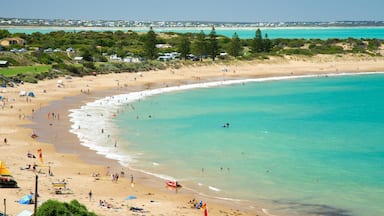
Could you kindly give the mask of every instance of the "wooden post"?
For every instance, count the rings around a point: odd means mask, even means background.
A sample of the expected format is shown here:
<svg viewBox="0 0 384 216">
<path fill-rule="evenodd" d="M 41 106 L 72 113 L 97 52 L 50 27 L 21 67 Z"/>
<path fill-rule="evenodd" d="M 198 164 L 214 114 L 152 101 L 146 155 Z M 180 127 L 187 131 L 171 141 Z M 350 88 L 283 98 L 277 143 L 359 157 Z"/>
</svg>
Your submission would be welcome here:
<svg viewBox="0 0 384 216">
<path fill-rule="evenodd" d="M 38 191 L 38 176 L 36 173 L 35 186 L 35 190 L 34 205 L 34 214 L 32 215 L 36 216 L 37 212 L 37 203 L 38 199 L 37 201 Z"/>
<path fill-rule="evenodd" d="M 4 216 L 6 216 L 6 198 L 4 198 Z"/>
</svg>

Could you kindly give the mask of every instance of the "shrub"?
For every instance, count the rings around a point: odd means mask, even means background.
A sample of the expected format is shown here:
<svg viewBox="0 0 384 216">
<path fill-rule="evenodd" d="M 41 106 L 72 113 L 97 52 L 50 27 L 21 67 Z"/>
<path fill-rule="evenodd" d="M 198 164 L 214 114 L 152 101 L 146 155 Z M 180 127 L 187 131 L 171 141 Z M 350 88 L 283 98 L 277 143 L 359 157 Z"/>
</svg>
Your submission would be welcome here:
<svg viewBox="0 0 384 216">
<path fill-rule="evenodd" d="M 95 64 L 92 62 L 84 62 L 83 65 L 84 67 L 95 70 L 96 68 Z"/>
<path fill-rule="evenodd" d="M 81 204 L 76 200 L 72 200 L 70 203 L 55 201 L 57 200 L 49 200 L 45 202 L 37 209 L 37 211 L 36 216 L 54 216 L 58 215 L 67 216 L 77 215 L 88 216 L 96 216 L 96 214 L 92 212 L 89 212 L 85 206 Z"/>
<path fill-rule="evenodd" d="M 34 74 L 29 74 L 25 76 L 20 80 L 23 80 L 24 82 L 33 83 L 37 83 L 38 81 L 38 79 L 34 76 L 32 75 Z"/>
<path fill-rule="evenodd" d="M 313 54 L 310 50 L 306 49 L 288 49 L 281 51 L 287 55 L 298 55 L 313 56 Z"/>
</svg>

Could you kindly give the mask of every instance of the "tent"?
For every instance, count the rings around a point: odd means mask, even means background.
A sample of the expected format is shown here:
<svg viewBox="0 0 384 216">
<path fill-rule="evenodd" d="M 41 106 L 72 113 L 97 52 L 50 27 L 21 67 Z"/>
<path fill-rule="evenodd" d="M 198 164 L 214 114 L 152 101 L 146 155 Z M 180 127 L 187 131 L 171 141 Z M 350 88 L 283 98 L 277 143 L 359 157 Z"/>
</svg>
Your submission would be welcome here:
<svg viewBox="0 0 384 216">
<path fill-rule="evenodd" d="M 20 91 L 19 96 L 26 96 L 26 91 Z"/>
<path fill-rule="evenodd" d="M 9 175 L 7 176 L 11 175 L 10 171 L 8 170 L 5 164 L 1 161 L 0 162 L 0 175 L 5 175 L 5 176 Z"/>
<path fill-rule="evenodd" d="M 57 87 L 64 87 L 64 85 L 63 80 L 58 80 L 57 83 Z"/>
<path fill-rule="evenodd" d="M 26 205 L 31 204 L 33 203 L 33 198 L 32 194 L 27 194 L 29 195 L 26 195 L 21 198 L 20 199 L 18 203 L 21 204 L 28 204 Z"/>
<path fill-rule="evenodd" d="M 17 183 L 13 178 L 13 177 L 10 172 L 2 161 L 0 161 L 0 188 L 10 188 L 17 187 Z"/>
<path fill-rule="evenodd" d="M 28 97 L 35 97 L 35 94 L 32 92 L 28 92 Z"/>
<path fill-rule="evenodd" d="M 17 214 L 17 216 L 32 216 L 33 214 L 33 212 L 28 210 L 23 210 L 23 211 Z"/>
</svg>

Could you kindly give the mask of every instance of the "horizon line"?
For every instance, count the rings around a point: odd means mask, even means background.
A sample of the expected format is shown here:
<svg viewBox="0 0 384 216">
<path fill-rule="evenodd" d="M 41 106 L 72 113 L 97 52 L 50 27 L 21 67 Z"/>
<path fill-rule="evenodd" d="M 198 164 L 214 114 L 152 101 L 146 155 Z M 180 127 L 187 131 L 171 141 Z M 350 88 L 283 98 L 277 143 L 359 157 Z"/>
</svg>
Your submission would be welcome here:
<svg viewBox="0 0 384 216">
<path fill-rule="evenodd" d="M 119 19 L 97 19 L 87 18 L 89 19 L 83 18 L 49 18 L 33 18 L 11 17 L 0 17 L 0 19 L 12 19 L 33 20 L 66 20 L 87 21 L 115 21 L 136 22 L 191 22 L 212 23 L 218 23 L 239 24 L 244 24 L 265 23 L 335 23 L 356 22 L 380 22 L 384 22 L 384 20 L 342 20 L 324 21 L 320 20 L 316 21 L 220 21 L 198 20 L 141 20 Z"/>
</svg>

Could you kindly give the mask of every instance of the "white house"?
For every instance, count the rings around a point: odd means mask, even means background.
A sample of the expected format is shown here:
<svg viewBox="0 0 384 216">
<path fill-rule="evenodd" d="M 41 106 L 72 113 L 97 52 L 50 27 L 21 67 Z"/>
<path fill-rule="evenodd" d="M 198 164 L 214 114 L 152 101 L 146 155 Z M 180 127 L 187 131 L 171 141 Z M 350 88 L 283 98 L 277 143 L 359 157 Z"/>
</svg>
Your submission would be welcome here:
<svg viewBox="0 0 384 216">
<path fill-rule="evenodd" d="M 132 63 L 139 63 L 140 61 L 140 59 L 135 57 L 127 57 L 123 59 L 123 62 Z"/>
<path fill-rule="evenodd" d="M 120 61 L 118 62 L 122 61 L 122 58 L 117 56 L 117 54 L 112 54 L 114 55 L 111 55 L 109 59 L 112 61 Z"/>
</svg>

